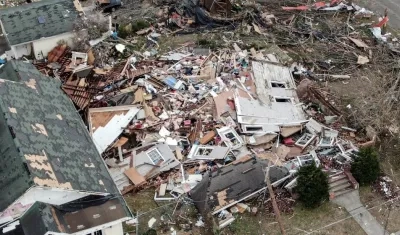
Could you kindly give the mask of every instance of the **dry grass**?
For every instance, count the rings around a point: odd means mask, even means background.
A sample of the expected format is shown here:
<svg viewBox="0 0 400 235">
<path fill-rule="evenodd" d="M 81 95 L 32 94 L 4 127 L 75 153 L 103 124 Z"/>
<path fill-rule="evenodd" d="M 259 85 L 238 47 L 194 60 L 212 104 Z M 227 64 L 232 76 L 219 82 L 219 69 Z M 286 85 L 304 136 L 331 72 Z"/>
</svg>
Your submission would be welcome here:
<svg viewBox="0 0 400 235">
<path fill-rule="evenodd" d="M 372 191 L 372 187 L 361 187 L 360 190 L 360 196 L 362 203 L 367 207 L 365 208 L 370 208 L 375 207 L 369 211 L 377 220 L 384 228 L 386 225 L 386 230 L 390 233 L 394 233 L 400 231 L 400 209 L 398 203 L 391 204 L 389 203 L 382 205 L 381 204 L 387 201 L 376 193 Z"/>
<path fill-rule="evenodd" d="M 305 209 L 300 206 L 295 206 L 294 215 L 283 215 L 283 219 L 285 226 L 286 233 L 290 235 L 297 234 L 304 234 L 313 231 L 317 234 L 351 234 L 360 235 L 365 234 L 359 225 L 351 218 L 345 220 L 336 224 L 323 228 L 322 227 L 326 226 L 336 221 L 346 218 L 349 214 L 342 208 L 338 207 L 332 203 L 329 202 L 314 210 Z M 234 223 L 223 231 L 222 234 L 230 235 L 231 234 L 280 234 L 279 228 L 273 217 L 260 214 L 253 216 L 248 213 L 245 213 L 238 216 L 238 217 Z"/>
</svg>

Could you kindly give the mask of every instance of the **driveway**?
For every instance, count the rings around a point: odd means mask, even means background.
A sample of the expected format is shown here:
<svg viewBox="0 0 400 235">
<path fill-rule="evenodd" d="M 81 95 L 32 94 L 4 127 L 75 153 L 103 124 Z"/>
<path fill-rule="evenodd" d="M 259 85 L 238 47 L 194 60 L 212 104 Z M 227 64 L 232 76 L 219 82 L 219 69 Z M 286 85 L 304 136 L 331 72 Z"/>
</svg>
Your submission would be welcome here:
<svg viewBox="0 0 400 235">
<path fill-rule="evenodd" d="M 340 196 L 339 196 L 332 201 L 342 207 L 343 207 L 352 215 L 355 220 L 362 228 L 368 235 L 381 235 L 389 234 L 381 225 L 370 213 L 361 203 L 358 189 L 351 192 Z"/>
</svg>

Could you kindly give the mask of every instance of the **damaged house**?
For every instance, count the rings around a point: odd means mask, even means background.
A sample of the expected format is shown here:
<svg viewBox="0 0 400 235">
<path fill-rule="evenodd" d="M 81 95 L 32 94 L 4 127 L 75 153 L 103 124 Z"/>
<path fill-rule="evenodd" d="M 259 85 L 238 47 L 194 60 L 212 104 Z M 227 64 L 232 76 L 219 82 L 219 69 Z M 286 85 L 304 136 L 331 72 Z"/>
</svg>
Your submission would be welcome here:
<svg viewBox="0 0 400 235">
<path fill-rule="evenodd" d="M 266 169 L 268 165 L 267 161 L 246 156 L 232 163 L 213 172 L 209 172 L 204 175 L 202 181 L 195 186 L 190 192 L 191 197 L 194 201 L 196 206 L 200 213 L 205 214 L 211 212 L 212 214 L 216 214 L 226 209 L 231 207 L 240 202 L 250 198 L 255 195 L 265 190 L 267 186 L 265 180 Z M 271 183 L 275 186 L 290 175 L 288 170 L 284 167 L 275 166 L 271 166 L 269 171 Z"/>
<path fill-rule="evenodd" d="M 33 55 L 37 59 L 41 59 L 46 58 L 48 53 L 62 41 L 63 41 L 71 46 L 74 35 L 74 24 L 79 14 L 77 9 L 81 8 L 79 1 L 67 0 L 42 0 L 42 1 L 21 5 L 0 10 L 0 19 L 2 31 L 11 49 L 6 52 L 8 59 L 14 58 L 17 59 L 26 56 Z"/>
<path fill-rule="evenodd" d="M 0 115 L 0 147 L 2 154 L 0 161 L 0 222 L 1 226 L 0 234 L 15 235 L 72 234 L 86 234 L 123 235 L 122 222 L 131 219 L 132 215 L 118 190 L 80 117 L 77 113 L 71 101 L 62 91 L 60 81 L 43 75 L 31 64 L 20 61 L 10 61 L 0 69 L 0 107 L 2 115 Z"/>
</svg>

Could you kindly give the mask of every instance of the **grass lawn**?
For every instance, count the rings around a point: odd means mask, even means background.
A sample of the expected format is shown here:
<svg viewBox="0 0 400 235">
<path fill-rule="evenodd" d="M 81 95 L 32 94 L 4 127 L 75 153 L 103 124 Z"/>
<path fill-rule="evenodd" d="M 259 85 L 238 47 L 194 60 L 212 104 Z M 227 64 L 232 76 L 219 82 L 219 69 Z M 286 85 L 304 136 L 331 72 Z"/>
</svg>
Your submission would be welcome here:
<svg viewBox="0 0 400 235">
<path fill-rule="evenodd" d="M 332 203 L 329 202 L 324 204 L 320 207 L 312 210 L 306 209 L 299 205 L 295 207 L 293 215 L 284 215 L 282 216 L 285 226 L 285 230 L 287 234 L 304 234 L 313 231 L 317 234 L 345 234 L 360 235 L 365 234 L 359 225 L 351 218 L 345 220 L 336 224 L 329 226 L 328 225 L 338 220 L 346 218 L 349 214 L 344 209 L 339 207 Z M 272 216 L 259 213 L 257 216 L 253 216 L 249 213 L 244 213 L 238 215 L 234 223 L 225 229 L 221 234 L 247 234 L 251 235 L 256 234 L 280 234 L 279 227 Z M 326 228 L 321 228 L 325 226 L 328 226 Z"/>
<path fill-rule="evenodd" d="M 171 234 L 170 228 L 177 229 L 179 235 L 194 234 L 199 234 L 206 235 L 210 234 L 231 235 L 263 235 L 261 234 L 269 235 L 280 234 L 279 226 L 275 221 L 273 215 L 262 212 L 259 207 L 259 213 L 255 216 L 248 212 L 241 214 L 235 214 L 236 218 L 235 222 L 218 233 L 213 233 L 212 229 L 208 228 L 199 228 L 193 225 L 197 219 L 197 212 L 194 207 L 185 205 L 181 207 L 179 205 L 173 216 L 171 216 L 174 209 L 175 205 L 161 207 L 172 202 L 160 203 L 156 204 L 153 199 L 154 195 L 154 189 L 147 189 L 132 195 L 126 195 L 125 199 L 133 212 L 139 211 L 139 214 L 147 213 L 139 217 L 139 234 L 142 234 L 148 230 L 148 221 L 152 218 L 158 219 L 154 226 L 157 228 L 157 234 Z M 287 215 L 282 213 L 286 234 L 304 234 L 312 231 L 316 234 L 331 234 L 340 235 L 342 234 L 361 235 L 365 234 L 359 225 L 351 218 L 332 225 L 329 224 L 347 217 L 350 215 L 343 209 L 332 203 L 327 202 L 320 207 L 312 210 L 306 209 L 300 205 L 296 205 L 294 209 L 294 214 Z M 135 227 L 124 225 L 124 231 L 135 235 Z M 190 230 L 184 231 L 181 226 L 183 224 L 192 224 Z M 175 224 L 167 224 L 168 217 L 167 213 L 173 220 L 177 220 Z M 394 212 L 392 216 L 397 216 Z"/>
</svg>

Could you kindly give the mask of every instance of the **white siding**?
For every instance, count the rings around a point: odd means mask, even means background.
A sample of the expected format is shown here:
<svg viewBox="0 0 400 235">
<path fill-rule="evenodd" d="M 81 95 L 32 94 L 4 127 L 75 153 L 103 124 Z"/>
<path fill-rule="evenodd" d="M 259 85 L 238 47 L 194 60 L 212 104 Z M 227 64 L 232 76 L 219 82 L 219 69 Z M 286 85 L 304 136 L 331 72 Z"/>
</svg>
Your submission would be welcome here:
<svg viewBox="0 0 400 235">
<path fill-rule="evenodd" d="M 15 218 L 19 216 L 25 212 L 33 203 L 37 202 L 41 202 L 50 204 L 55 205 L 61 205 L 84 197 L 90 195 L 97 194 L 95 193 L 89 193 L 70 190 L 55 189 L 49 188 L 37 187 L 33 187 L 27 191 L 17 200 L 12 204 L 5 210 L 2 212 L 6 213 L 2 215 L 0 213 L 0 220 L 4 219 L 8 216 Z M 101 193 L 98 195 L 105 195 L 107 194 Z"/>
<path fill-rule="evenodd" d="M 103 234 L 104 235 L 123 235 L 123 230 L 122 223 L 130 219 L 132 219 L 128 217 L 127 217 L 114 221 L 101 225 L 82 231 L 74 233 L 72 234 L 75 235 L 83 235 L 92 234 L 97 231 L 101 230 Z M 49 232 L 46 235 L 54 234 L 55 233 Z"/>
<path fill-rule="evenodd" d="M 255 80 L 256 90 L 258 97 L 264 104 L 268 104 L 272 102 L 271 97 L 287 97 L 294 98 L 297 103 L 298 101 L 296 90 L 296 86 L 289 68 L 279 65 L 264 62 L 258 62 L 254 61 L 252 64 L 254 80 Z M 280 82 L 286 85 L 286 88 L 276 88 L 271 86 L 271 82 Z"/>
<path fill-rule="evenodd" d="M 122 223 L 120 223 L 110 227 L 103 230 L 102 231 L 103 235 L 123 235 L 123 228 Z"/>
<path fill-rule="evenodd" d="M 27 205 L 32 204 L 37 201 L 47 203 L 54 205 L 61 205 L 84 197 L 90 195 L 90 193 L 85 193 L 76 191 L 72 191 L 57 189 L 42 188 L 38 187 L 34 187 L 26 192 L 18 201 L 24 205 Z"/>
<path fill-rule="evenodd" d="M 69 46 L 72 46 L 74 34 L 71 32 L 67 32 L 69 33 L 66 33 L 47 38 L 43 38 L 35 41 L 33 42 L 33 46 L 34 54 L 36 59 L 43 59 L 42 54 L 45 58 L 47 55 L 53 48 L 57 46 L 59 41 L 62 40 L 66 41 Z"/>
<path fill-rule="evenodd" d="M 16 58 L 21 58 L 21 57 L 30 55 L 32 51 L 32 43 L 25 43 L 27 44 L 15 45 L 17 46 L 12 46 L 12 50 L 14 54 L 13 56 Z"/>
</svg>

